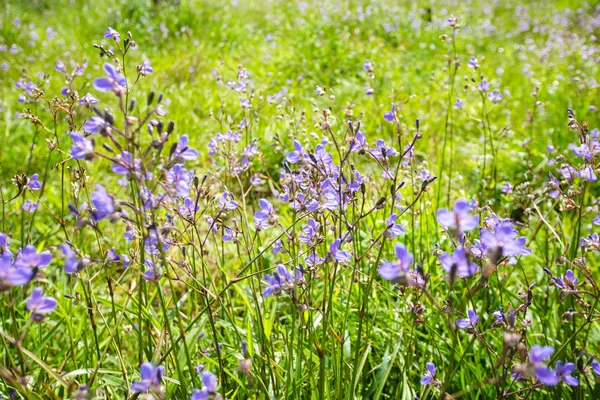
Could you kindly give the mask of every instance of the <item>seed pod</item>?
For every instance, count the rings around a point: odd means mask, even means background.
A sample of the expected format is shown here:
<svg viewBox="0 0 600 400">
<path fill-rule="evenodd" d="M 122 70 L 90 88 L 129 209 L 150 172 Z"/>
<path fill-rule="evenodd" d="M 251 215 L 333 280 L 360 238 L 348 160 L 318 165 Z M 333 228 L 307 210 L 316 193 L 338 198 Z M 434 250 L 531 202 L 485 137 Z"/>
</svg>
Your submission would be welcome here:
<svg viewBox="0 0 600 400">
<path fill-rule="evenodd" d="M 147 97 L 147 105 L 151 105 L 154 99 L 155 93 L 154 91 L 150 91 Z"/>
</svg>

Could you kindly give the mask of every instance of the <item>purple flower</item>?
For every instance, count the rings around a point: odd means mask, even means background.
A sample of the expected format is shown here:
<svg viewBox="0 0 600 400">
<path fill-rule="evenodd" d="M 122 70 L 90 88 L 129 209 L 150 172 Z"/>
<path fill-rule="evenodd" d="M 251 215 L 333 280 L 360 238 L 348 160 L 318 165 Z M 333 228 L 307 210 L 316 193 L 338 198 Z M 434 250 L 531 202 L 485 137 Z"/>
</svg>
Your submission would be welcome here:
<svg viewBox="0 0 600 400">
<path fill-rule="evenodd" d="M 302 160 L 307 156 L 304 152 L 302 144 L 298 141 L 294 139 L 294 148 L 295 150 L 287 154 L 286 159 L 290 164 L 295 164 Z"/>
<path fill-rule="evenodd" d="M 295 277 L 283 264 L 278 264 L 274 273 L 273 271 L 273 275 L 267 274 L 265 275 L 265 279 L 268 284 L 267 288 L 264 290 L 263 295 L 266 298 L 272 295 L 278 296 L 282 292 L 288 292 L 292 290 L 294 286 Z"/>
<path fill-rule="evenodd" d="M 542 364 L 534 367 L 534 374 L 539 381 L 543 384 L 549 386 L 553 386 L 557 384 L 560 380 L 560 379 L 554 370 Z"/>
<path fill-rule="evenodd" d="M 350 151 L 354 152 L 365 149 L 367 144 L 366 143 L 366 139 L 365 135 L 361 132 L 359 131 L 354 138 L 351 139 L 350 150 Z"/>
<path fill-rule="evenodd" d="M 160 386 L 161 379 L 164 373 L 164 367 L 160 366 L 156 366 L 150 362 L 145 362 L 140 365 L 141 381 L 134 381 L 131 387 L 132 392 L 137 393 L 142 393 L 147 391 L 152 388 Z"/>
<path fill-rule="evenodd" d="M 577 172 L 577 176 L 578 176 L 583 180 L 589 181 L 592 182 L 596 182 L 597 178 L 592 167 L 588 166 L 583 169 Z"/>
<path fill-rule="evenodd" d="M 114 202 L 112 196 L 108 195 L 104 188 L 100 185 L 94 185 L 96 191 L 91 194 L 91 202 L 94 209 L 90 213 L 90 218 L 94 221 L 99 221 L 114 213 L 115 209 Z"/>
<path fill-rule="evenodd" d="M 314 250 L 311 254 L 304 259 L 306 264 L 308 268 L 314 268 L 320 266 L 325 260 L 319 256 Z"/>
<path fill-rule="evenodd" d="M 436 372 L 436 368 L 434 364 L 430 362 L 426 364 L 426 371 L 424 375 L 421 379 L 420 381 L 421 385 L 425 385 L 430 384 L 435 381 L 434 380 Z"/>
<path fill-rule="evenodd" d="M 89 93 L 88 92 L 85 96 L 80 99 L 80 104 L 85 105 L 94 105 L 98 103 L 98 100 Z"/>
<path fill-rule="evenodd" d="M 238 207 L 238 203 L 234 200 L 233 194 L 229 192 L 224 192 L 219 199 L 218 202 L 222 210 L 233 210 L 237 208 Z"/>
<path fill-rule="evenodd" d="M 526 239 L 525 237 L 518 237 L 518 232 L 513 227 L 512 223 L 508 222 L 502 222 L 496 229 L 495 234 L 483 228 L 480 233 L 481 243 L 485 249 L 501 250 L 501 255 L 508 257 L 520 255 L 527 255 L 531 254 L 531 250 L 525 247 Z"/>
<path fill-rule="evenodd" d="M 320 224 L 310 217 L 308 224 L 302 228 L 302 233 L 300 233 L 299 238 L 300 242 L 307 244 L 312 244 L 319 230 Z"/>
<path fill-rule="evenodd" d="M 479 223 L 479 216 L 470 214 L 470 209 L 469 202 L 465 199 L 460 199 L 455 202 L 452 212 L 444 208 L 437 210 L 437 220 L 443 227 L 451 229 L 457 229 L 461 232 L 466 232 L 475 228 Z"/>
<path fill-rule="evenodd" d="M 374 158 L 384 161 L 388 157 L 396 156 L 398 154 L 396 149 L 392 147 L 388 147 L 382 139 L 379 139 L 376 144 L 376 148 L 371 149 L 369 152 Z"/>
<path fill-rule="evenodd" d="M 457 98 L 455 104 L 452 106 L 456 109 L 462 109 L 464 104 L 459 98 Z"/>
<path fill-rule="evenodd" d="M 65 261 L 64 267 L 67 274 L 71 274 L 79 270 L 80 265 L 80 261 L 76 254 L 73 250 L 70 244 L 66 243 L 59 245 L 59 248 L 63 254 L 62 256 Z"/>
<path fill-rule="evenodd" d="M 112 172 L 122 175 L 129 175 L 134 172 L 140 170 L 140 160 L 135 160 L 132 154 L 124 150 L 117 158 L 115 162 L 112 166 Z"/>
<path fill-rule="evenodd" d="M 194 199 L 190 198 L 191 197 L 186 197 L 184 200 L 183 206 L 179 206 L 178 210 L 182 215 L 187 216 L 193 216 L 199 210 L 199 206 L 196 205 Z"/>
<path fill-rule="evenodd" d="M 94 150 L 92 141 L 83 136 L 81 133 L 73 131 L 69 134 L 73 143 L 70 154 L 73 158 L 78 160 L 89 159 L 93 156 Z"/>
<path fill-rule="evenodd" d="M 367 59 L 363 65 L 363 69 L 368 72 L 372 72 L 374 71 L 374 67 L 372 63 L 368 60 Z"/>
<path fill-rule="evenodd" d="M 36 287 L 33 291 L 31 295 L 27 300 L 26 305 L 27 309 L 32 313 L 31 317 L 33 321 L 40 322 L 43 320 L 43 316 L 51 312 L 55 309 L 57 305 L 57 301 L 52 297 L 43 297 L 43 291 L 41 287 Z"/>
<path fill-rule="evenodd" d="M 481 81 L 481 82 L 478 86 L 478 90 L 480 90 L 482 92 L 486 92 L 490 90 L 490 85 L 485 79 Z"/>
<path fill-rule="evenodd" d="M 92 118 L 84 123 L 81 129 L 85 132 L 90 134 L 97 133 L 102 133 L 110 128 L 110 124 L 102 118 L 98 116 L 93 116 Z"/>
<path fill-rule="evenodd" d="M 405 277 L 413 263 L 414 257 L 407 249 L 405 245 L 401 243 L 396 243 L 395 248 L 396 260 L 392 262 L 386 262 L 380 265 L 378 269 L 378 273 L 383 279 L 395 282 L 401 281 L 405 279 Z"/>
<path fill-rule="evenodd" d="M 401 235 L 404 233 L 404 228 L 400 225 L 396 223 L 397 217 L 398 216 L 394 213 L 387 219 L 386 224 L 387 228 L 384 234 L 387 238 L 391 239 Z"/>
<path fill-rule="evenodd" d="M 283 247 L 283 244 L 280 238 L 273 243 L 272 250 L 271 249 L 272 254 L 276 254 L 280 253 Z"/>
<path fill-rule="evenodd" d="M 15 260 L 14 265 L 16 268 L 23 269 L 34 269 L 43 268 L 47 266 L 52 260 L 52 254 L 48 251 L 43 251 L 38 253 L 35 247 L 31 245 L 27 245 L 19 251 Z"/>
<path fill-rule="evenodd" d="M 579 380 L 571 375 L 575 370 L 575 366 L 576 367 L 574 363 L 565 363 L 563 366 L 563 362 L 559 360 L 556 364 L 556 373 L 560 380 L 564 381 L 567 384 L 574 387 L 579 385 Z"/>
<path fill-rule="evenodd" d="M 459 319 L 456 322 L 456 324 L 459 328 L 464 329 L 469 327 L 473 327 L 474 328 L 477 324 L 479 320 L 479 316 L 476 314 L 474 310 L 470 309 L 469 309 L 467 313 L 469 318 Z"/>
<path fill-rule="evenodd" d="M 541 346 L 536 344 L 531 347 L 529 354 L 529 361 L 534 364 L 539 363 L 543 363 L 554 353 L 554 349 L 550 346 Z"/>
<path fill-rule="evenodd" d="M 109 26 L 107 30 L 104 34 L 104 38 L 106 39 L 110 39 L 119 40 L 120 36 L 119 32 L 110 27 Z"/>
<path fill-rule="evenodd" d="M 33 202 L 29 199 L 27 199 L 25 203 L 22 205 L 22 209 L 27 212 L 30 213 L 32 213 L 36 211 L 38 207 L 38 203 L 37 202 Z"/>
<path fill-rule="evenodd" d="M 575 290 L 577 286 L 578 282 L 578 278 L 576 278 L 572 270 L 568 268 L 563 278 L 554 278 L 554 280 L 557 286 L 563 289 Z"/>
<path fill-rule="evenodd" d="M 10 243 L 9 243 L 7 235 L 3 233 L 0 233 L 0 253 L 2 253 L 6 252 L 8 248 Z"/>
<path fill-rule="evenodd" d="M 184 160 L 194 160 L 198 158 L 198 153 L 195 149 L 188 147 L 189 140 L 188 135 L 183 134 L 179 139 L 174 153 L 174 155 L 176 158 Z"/>
<path fill-rule="evenodd" d="M 167 183 L 175 188 L 177 194 L 182 197 L 188 197 L 190 190 L 190 184 L 193 179 L 193 173 L 188 171 L 180 164 L 175 164 L 170 171 L 167 172 Z"/>
<path fill-rule="evenodd" d="M 234 231 L 229 228 L 224 228 L 224 233 L 222 239 L 223 242 L 228 242 L 234 239 Z"/>
<path fill-rule="evenodd" d="M 142 278 L 147 281 L 157 281 L 160 279 L 160 275 L 153 261 L 149 259 L 146 259 L 145 263 L 146 267 L 146 271 L 143 273 Z"/>
<path fill-rule="evenodd" d="M 502 100 L 503 96 L 497 89 L 494 89 L 493 91 L 488 94 L 488 99 L 494 104 L 499 102 Z"/>
<path fill-rule="evenodd" d="M 274 210 L 272 204 L 268 200 L 264 199 L 260 199 L 259 203 L 260 205 L 261 211 L 256 212 L 254 215 L 254 220 L 257 230 L 266 229 L 269 227 L 269 220 L 274 217 Z"/>
<path fill-rule="evenodd" d="M 38 179 L 38 173 L 34 174 L 29 178 L 27 183 L 25 187 L 26 188 L 33 191 L 36 191 L 41 189 L 41 185 Z"/>
<path fill-rule="evenodd" d="M 467 64 L 470 68 L 477 69 L 479 68 L 479 64 L 477 59 L 473 56 L 472 56 L 468 62 Z"/>
<path fill-rule="evenodd" d="M 384 113 L 384 119 L 389 122 L 391 122 L 395 120 L 396 118 L 396 112 L 395 105 L 396 104 L 392 103 L 391 108 L 391 110 Z"/>
<path fill-rule="evenodd" d="M 593 372 L 597 375 L 600 376 L 600 363 L 598 363 L 595 359 L 591 364 Z"/>
<path fill-rule="evenodd" d="M 478 266 L 473 262 L 469 262 L 466 251 L 463 247 L 458 247 L 452 255 L 445 253 L 442 254 L 440 259 L 443 269 L 451 275 L 455 274 L 457 276 L 462 278 L 470 276 L 477 272 Z"/>
<path fill-rule="evenodd" d="M 330 244 L 330 253 L 333 258 L 339 262 L 344 263 L 350 261 L 352 257 L 348 252 L 341 250 L 340 249 L 341 243 L 341 239 L 339 238 L 335 240 Z"/>
<path fill-rule="evenodd" d="M 153 68 L 150 66 L 150 62 L 148 60 L 144 60 L 142 64 L 137 67 L 137 69 L 138 73 L 142 76 L 146 76 L 152 73 L 153 72 Z"/>
<path fill-rule="evenodd" d="M 191 394 L 190 400 L 208 400 L 213 396 L 217 394 L 217 388 L 218 382 L 216 376 L 207 370 L 202 370 L 201 376 L 203 387 L 199 390 L 196 389 L 192 395 Z"/>
<path fill-rule="evenodd" d="M 104 70 L 107 74 L 107 77 L 98 78 L 94 80 L 94 87 L 98 90 L 102 92 L 113 92 L 118 95 L 121 95 L 125 93 L 127 89 L 126 88 L 127 83 L 125 77 L 119 73 L 117 69 L 112 65 L 108 63 L 104 63 Z"/>
<path fill-rule="evenodd" d="M 55 71 L 60 72 L 67 72 L 67 70 L 64 63 L 63 62 L 59 60 L 55 65 Z"/>
<path fill-rule="evenodd" d="M 512 193 L 513 189 L 513 186 L 508 182 L 506 182 L 500 189 L 503 193 L 508 194 Z"/>
<path fill-rule="evenodd" d="M 555 371 L 548 367 L 544 364 L 552 355 L 554 353 L 554 349 L 550 346 L 545 346 L 535 345 L 531 347 L 529 354 L 529 363 L 532 365 L 534 374 L 539 381 L 545 385 L 552 386 L 556 385 L 559 382 L 559 378 Z"/>
</svg>

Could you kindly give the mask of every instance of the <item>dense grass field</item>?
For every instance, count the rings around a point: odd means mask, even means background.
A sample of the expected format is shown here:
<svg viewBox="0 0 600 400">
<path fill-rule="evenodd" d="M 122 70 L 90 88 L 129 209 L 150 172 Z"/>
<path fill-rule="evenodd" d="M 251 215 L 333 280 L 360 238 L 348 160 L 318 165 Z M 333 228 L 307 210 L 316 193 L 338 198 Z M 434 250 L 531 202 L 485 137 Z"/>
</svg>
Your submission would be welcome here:
<svg viewBox="0 0 600 400">
<path fill-rule="evenodd" d="M 592 1 L 279 1 L 6 1 L 0 5 L 0 375 L 0 399 L 489 399 L 600 399 L 600 283 L 599 278 L 600 172 L 600 6 Z"/>
</svg>

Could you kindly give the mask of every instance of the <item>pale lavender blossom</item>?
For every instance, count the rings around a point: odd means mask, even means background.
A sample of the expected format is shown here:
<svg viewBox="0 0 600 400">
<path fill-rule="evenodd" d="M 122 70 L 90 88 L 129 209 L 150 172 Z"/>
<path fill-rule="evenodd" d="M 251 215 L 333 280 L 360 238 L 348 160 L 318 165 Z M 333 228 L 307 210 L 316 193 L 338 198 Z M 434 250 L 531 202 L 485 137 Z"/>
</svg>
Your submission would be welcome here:
<svg viewBox="0 0 600 400">
<path fill-rule="evenodd" d="M 442 208 L 437 211 L 437 221 L 444 227 L 450 229 L 457 229 L 461 232 L 467 232 L 475 228 L 479 223 L 479 215 L 470 215 L 470 207 L 469 202 L 465 199 L 458 199 L 455 203 L 452 211 Z"/>
<path fill-rule="evenodd" d="M 467 312 L 468 317 L 463 319 L 457 319 L 456 324 L 459 328 L 463 329 L 468 328 L 474 328 L 477 324 L 479 320 L 479 317 L 474 310 L 470 309 Z"/>
<path fill-rule="evenodd" d="M 120 74 L 116 68 L 112 64 L 106 63 L 104 65 L 104 70 L 107 74 L 107 76 L 95 79 L 93 84 L 96 89 L 102 92 L 113 92 L 118 95 L 122 95 L 127 91 L 126 86 L 127 86 L 127 82 L 124 76 Z"/>
<path fill-rule="evenodd" d="M 32 320 L 37 322 L 41 322 L 46 314 L 51 313 L 55 309 L 57 305 L 57 301 L 52 297 L 46 296 L 45 298 L 43 295 L 43 291 L 41 287 L 36 287 L 33 291 L 31 295 L 27 300 L 26 305 L 28 310 L 32 313 L 31 316 Z"/>
</svg>

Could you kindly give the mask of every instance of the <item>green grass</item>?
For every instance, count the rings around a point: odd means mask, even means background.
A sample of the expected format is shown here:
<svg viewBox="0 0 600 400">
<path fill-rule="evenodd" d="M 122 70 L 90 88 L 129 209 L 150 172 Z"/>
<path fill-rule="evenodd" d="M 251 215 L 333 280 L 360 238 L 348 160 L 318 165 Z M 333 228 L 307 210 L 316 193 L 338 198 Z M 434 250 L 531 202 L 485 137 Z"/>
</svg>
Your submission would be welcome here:
<svg viewBox="0 0 600 400">
<path fill-rule="evenodd" d="M 1 6 L 0 43 L 22 47 L 20 54 L 0 53 L 0 61 L 10 66 L 0 73 L 0 185 L 4 203 L 0 232 L 10 233 L 14 251 L 27 243 L 53 251 L 54 259 L 37 283 L 58 300 L 58 308 L 42 323 L 31 323 L 25 305 L 32 283 L 24 290 L 15 287 L 0 294 L 3 354 L 0 363 L 0 395 L 16 389 L 18 398 L 68 398 L 80 384 L 90 384 L 97 398 L 129 398 L 143 360 L 164 365 L 167 398 L 186 398 L 203 384 L 193 368 L 201 363 L 220 378 L 219 392 L 227 398 L 383 399 L 442 398 L 445 392 L 475 399 L 494 398 L 523 388 L 522 398 L 598 398 L 600 389 L 586 365 L 590 355 L 598 355 L 597 255 L 578 253 L 578 240 L 594 231 L 591 221 L 598 212 L 596 185 L 573 184 L 572 204 L 548 200 L 545 190 L 548 172 L 558 175 L 545 146 L 552 145 L 572 160 L 568 145 L 579 137 L 567 128 L 567 107 L 594 129 L 599 123 L 598 63 L 599 9 L 588 2 L 465 1 L 453 6 L 440 1 L 398 2 L 266 2 L 158 1 L 56 1 L 9 1 Z M 15 83 L 23 75 L 37 83 L 50 101 L 65 83 L 53 67 L 58 60 L 88 64 L 85 77 L 76 80 L 79 94 L 92 93 L 104 107 L 119 115 L 114 93 L 101 94 L 91 86 L 104 64 L 93 44 L 111 45 L 102 36 L 108 26 L 132 35 L 138 47 L 127 55 L 129 74 L 147 56 L 156 72 L 140 80 L 131 95 L 143 116 L 149 91 L 163 94 L 177 136 L 186 133 L 201 156 L 189 165 L 200 179 L 207 174 L 207 192 L 200 209 L 215 217 L 211 199 L 228 187 L 243 204 L 233 218 L 242 231 L 240 244 L 224 243 L 204 223 L 197 229 L 176 223 L 178 243 L 167 252 L 174 261 L 158 284 L 141 280 L 140 243 L 123 243 L 124 222 L 102 223 L 98 230 L 76 228 L 66 204 L 88 202 L 94 184 L 101 183 L 119 198 L 140 204 L 135 185 L 120 187 L 107 162 L 76 162 L 58 151 L 50 151 L 47 140 L 56 140 L 63 151 L 71 149 L 68 133 L 92 117 L 91 109 L 73 107 L 73 128 L 62 111 L 54 121 L 44 101 L 21 105 Z M 398 128 L 411 139 L 418 119 L 423 137 L 415 143 L 415 160 L 402 169 L 402 204 L 416 203 L 400 220 L 408 233 L 397 240 L 375 240 L 393 209 L 388 183 L 382 182 L 378 165 L 361 156 L 355 164 L 371 183 L 365 195 L 368 210 L 385 194 L 385 206 L 359 221 L 351 249 L 366 256 L 348 267 L 330 263 L 309 279 L 308 288 L 293 301 L 288 297 L 262 300 L 263 276 L 280 262 L 298 265 L 305 249 L 295 245 L 287 257 L 271 255 L 269 247 L 285 227 L 297 233 L 306 222 L 273 197 L 271 187 L 280 190 L 279 173 L 294 138 L 314 147 L 328 132 L 320 128 L 325 110 L 329 110 L 333 136 L 341 143 L 350 136 L 347 123 L 359 124 L 372 145 L 378 137 L 396 145 Z M 534 252 L 511 266 L 504 263 L 483 287 L 475 281 L 450 286 L 437 260 L 439 250 L 451 251 L 454 243 L 435 221 L 435 212 L 462 197 L 479 199 L 482 217 L 492 211 L 505 218 L 524 212 L 519 229 Z M 519 322 L 526 328 L 524 355 L 532 344 L 549 344 L 557 350 L 554 360 L 578 361 L 579 388 L 563 384 L 530 391 L 532 380 L 512 384 L 509 376 L 496 385 L 490 379 L 512 372 L 496 363 L 503 347 L 502 329 L 490 329 L 497 307 L 518 308 L 532 283 L 534 300 Z M 208 139 L 235 127 L 245 117 L 249 124 L 243 140 L 258 139 L 262 154 L 250 167 L 269 182 L 254 191 L 227 174 L 227 166 L 208 157 Z M 376 275 L 380 260 L 394 258 L 393 244 L 402 240 L 425 272 L 431 274 L 426 291 L 399 290 Z M 564 255 L 570 264 L 584 255 L 592 275 L 584 287 L 597 297 L 561 300 L 541 268 L 562 276 L 567 265 L 556 260 Z M 10 179 L 20 173 L 38 173 L 45 184 L 36 214 L 22 214 L 21 199 L 9 202 L 19 192 Z M 280 211 L 281 227 L 254 236 L 252 215 L 262 197 L 270 198 Z M 77 275 L 64 274 L 57 246 L 68 239 L 91 259 L 91 266 Z M 240 110 L 238 95 L 224 86 L 243 67 L 252 80 L 253 109 Z M 450 327 L 468 308 L 476 308 L 481 317 L 481 338 Z M 505 96 L 499 104 L 481 100 L 479 72 Z M 132 256 L 132 266 L 126 270 L 105 262 L 106 251 L 113 247 Z M 418 384 L 428 361 L 435 361 L 443 389 Z M 421 194 L 416 174 L 425 168 L 438 178 Z M 565 323 L 562 316 L 571 306 L 592 316 Z M 398 127 L 382 119 L 394 101 L 398 110 Z M 461 28 L 454 39 L 445 19 L 457 15 Z M 17 116 L 17 112 L 36 114 L 49 130 Z M 327 232 L 317 251 L 325 255 L 333 238 Z M 249 375 L 237 370 L 240 359 L 252 359 Z M 507 181 L 520 188 L 505 196 L 499 188 Z M 466 65 L 472 55 L 482 64 L 478 73 Z M 286 87 L 285 97 L 270 104 L 265 100 Z M 375 65 L 373 77 L 362 69 L 367 58 Z M 151 222 L 165 225 L 166 216 L 158 211 Z M 321 215 L 321 223 L 341 224 L 340 219 Z M 462 111 L 451 107 L 458 97 L 465 103 Z M 347 217 L 354 222 L 360 210 L 354 206 Z M 426 310 L 420 319 L 410 309 L 418 306 Z M 55 40 L 46 40 L 46 28 L 55 30 Z M 239 349 L 243 340 L 250 344 L 247 356 Z M 325 87 L 327 95 L 315 95 L 315 86 Z M 30 47 L 32 29 L 41 37 Z M 376 93 L 365 95 L 367 82 Z M 224 80 L 220 84 L 212 70 L 217 70 Z M 27 375 L 29 384 L 15 379 Z M 198 245 L 209 236 L 207 247 Z"/>
</svg>

